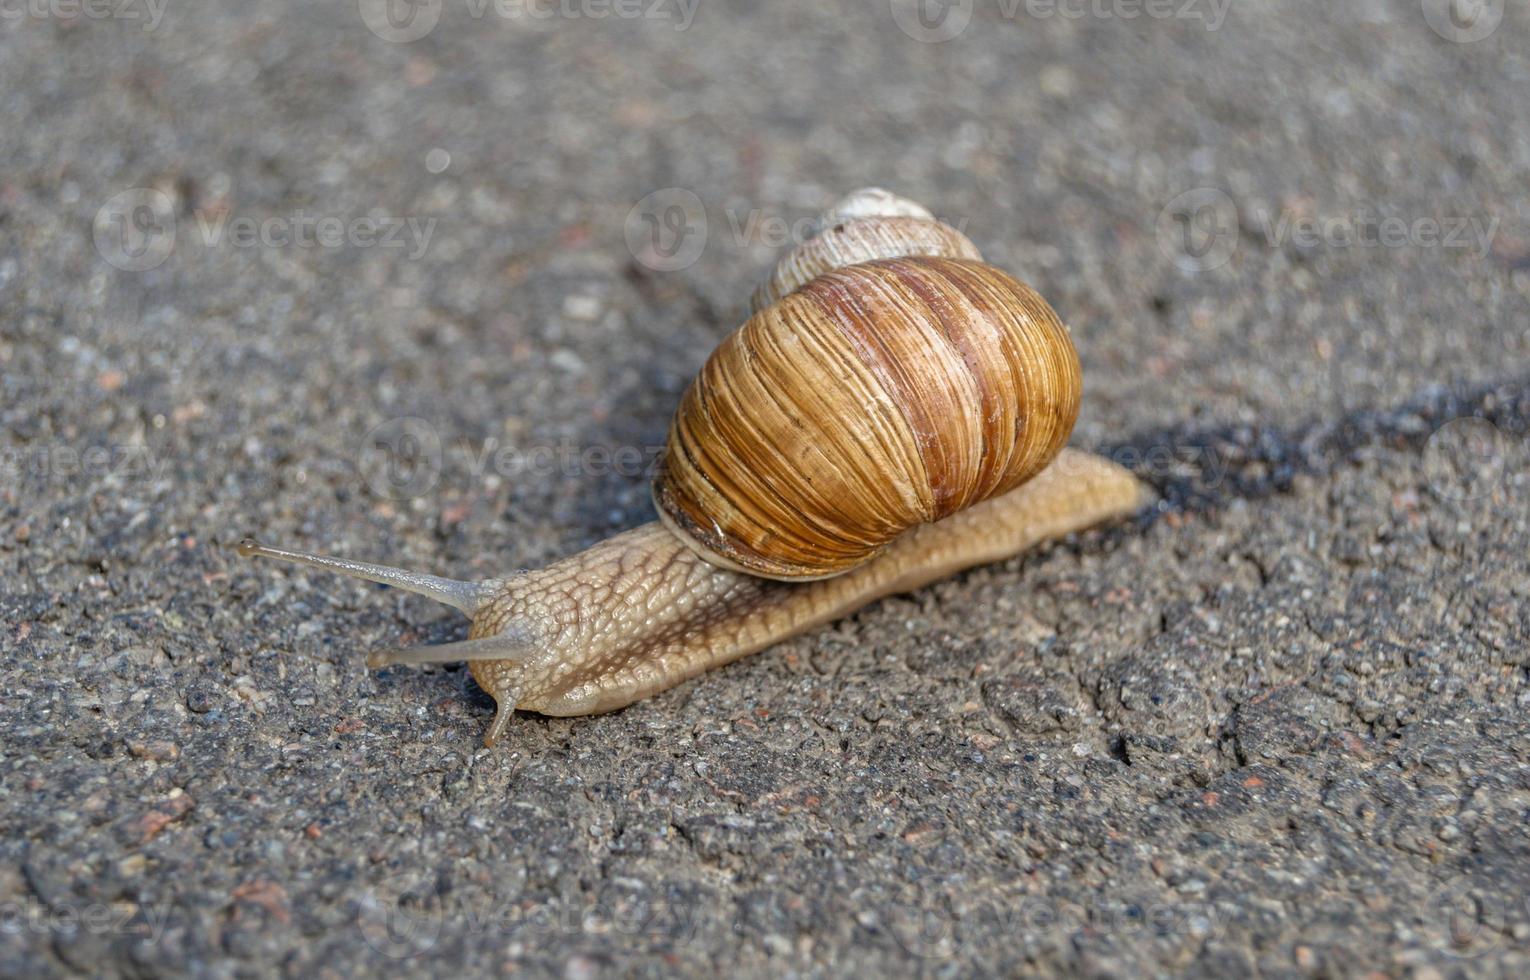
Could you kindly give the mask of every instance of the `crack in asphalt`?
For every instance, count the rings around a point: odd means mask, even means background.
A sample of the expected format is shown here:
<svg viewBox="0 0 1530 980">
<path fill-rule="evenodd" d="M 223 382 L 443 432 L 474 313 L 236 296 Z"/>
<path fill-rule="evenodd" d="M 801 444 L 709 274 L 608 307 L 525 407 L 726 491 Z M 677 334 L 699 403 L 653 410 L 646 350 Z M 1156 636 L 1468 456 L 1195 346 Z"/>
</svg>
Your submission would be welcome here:
<svg viewBox="0 0 1530 980">
<path fill-rule="evenodd" d="M 1356 459 L 1365 449 L 1376 447 L 1423 453 L 1431 437 L 1450 422 L 1465 418 L 1483 419 L 1523 445 L 1530 430 L 1530 381 L 1529 377 L 1468 387 L 1431 386 L 1393 408 L 1366 408 L 1288 429 L 1245 424 L 1165 427 L 1146 431 L 1096 450 L 1131 470 L 1160 494 L 1162 504 L 1142 517 L 1144 525 L 1171 511 L 1199 513 L 1215 510 L 1236 499 L 1256 500 L 1291 491 L 1298 475 L 1324 476 Z"/>
</svg>

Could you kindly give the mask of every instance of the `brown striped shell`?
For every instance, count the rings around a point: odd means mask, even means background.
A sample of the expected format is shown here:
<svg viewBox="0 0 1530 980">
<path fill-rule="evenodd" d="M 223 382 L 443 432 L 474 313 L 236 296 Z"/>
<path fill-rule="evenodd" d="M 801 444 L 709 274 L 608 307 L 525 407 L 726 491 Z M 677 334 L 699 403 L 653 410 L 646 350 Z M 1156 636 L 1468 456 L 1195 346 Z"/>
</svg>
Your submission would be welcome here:
<svg viewBox="0 0 1530 980">
<path fill-rule="evenodd" d="M 1080 364 L 1066 328 L 1034 290 L 954 244 L 955 258 L 918 251 L 929 238 L 915 235 L 913 254 L 862 261 L 841 250 L 853 263 L 825 268 L 757 313 L 718 346 L 686 393 L 670 429 L 668 451 L 654 484 L 655 501 L 664 522 L 710 562 L 770 578 L 809 579 L 837 575 L 867 560 L 902 532 L 1015 488 L 1039 472 L 1064 447 L 1077 415 L 1081 391 Z M 820 236 L 846 230 L 858 241 L 878 241 L 879 231 L 855 225 L 921 219 L 874 216 L 829 224 Z"/>
</svg>

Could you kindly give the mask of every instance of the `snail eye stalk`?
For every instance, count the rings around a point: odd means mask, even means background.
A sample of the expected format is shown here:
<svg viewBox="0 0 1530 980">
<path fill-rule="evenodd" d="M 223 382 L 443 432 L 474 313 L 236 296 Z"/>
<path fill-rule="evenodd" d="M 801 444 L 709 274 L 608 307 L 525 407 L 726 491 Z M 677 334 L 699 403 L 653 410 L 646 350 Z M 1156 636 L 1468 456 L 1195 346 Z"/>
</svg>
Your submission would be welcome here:
<svg viewBox="0 0 1530 980">
<path fill-rule="evenodd" d="M 382 565 L 326 556 L 316 555 L 263 546 L 251 538 L 246 538 L 236 548 L 241 557 L 263 557 L 317 568 L 351 577 L 387 585 L 428 597 L 455 608 L 472 617 L 492 591 L 490 584 L 455 580 Z"/>
</svg>

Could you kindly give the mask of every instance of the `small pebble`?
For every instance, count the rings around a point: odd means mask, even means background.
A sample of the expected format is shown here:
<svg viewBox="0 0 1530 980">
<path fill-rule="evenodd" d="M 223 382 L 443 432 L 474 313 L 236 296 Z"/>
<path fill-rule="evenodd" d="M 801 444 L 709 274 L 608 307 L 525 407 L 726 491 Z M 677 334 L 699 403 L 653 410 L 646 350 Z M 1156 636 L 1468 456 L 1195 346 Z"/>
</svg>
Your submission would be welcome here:
<svg viewBox="0 0 1530 980">
<path fill-rule="evenodd" d="M 172 761 L 180 756 L 179 746 L 169 740 L 133 740 L 128 743 L 129 753 L 136 758 L 148 759 L 154 761 Z"/>
<path fill-rule="evenodd" d="M 215 688 L 210 683 L 200 681 L 194 683 L 188 690 L 186 696 L 186 704 L 188 709 L 194 713 L 205 714 L 212 710 L 217 704 L 219 699 Z"/>
<path fill-rule="evenodd" d="M 563 313 L 572 319 L 584 321 L 592 321 L 598 318 L 602 309 L 602 304 L 597 297 L 583 295 L 570 295 L 563 300 Z"/>
</svg>

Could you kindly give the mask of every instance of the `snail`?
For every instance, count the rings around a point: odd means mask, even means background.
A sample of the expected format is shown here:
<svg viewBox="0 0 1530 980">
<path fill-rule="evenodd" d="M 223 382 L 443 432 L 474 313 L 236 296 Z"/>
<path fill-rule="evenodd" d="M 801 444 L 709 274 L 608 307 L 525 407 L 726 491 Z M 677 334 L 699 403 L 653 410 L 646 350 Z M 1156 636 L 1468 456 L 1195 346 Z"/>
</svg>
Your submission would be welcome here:
<svg viewBox="0 0 1530 980">
<path fill-rule="evenodd" d="M 847 196 L 819 220 L 816 233 L 783 258 L 754 298 L 755 313 L 714 351 L 681 399 L 652 489 L 660 520 L 625 532 L 539 570 L 481 582 L 458 581 L 374 564 L 268 548 L 246 538 L 238 552 L 308 565 L 422 594 L 459 609 L 473 620 L 466 641 L 369 655 L 369 666 L 467 661 L 472 677 L 498 704 L 484 742 L 492 747 L 517 707 L 559 717 L 610 711 L 850 613 L 877 598 L 912 590 L 969 567 L 1008 558 L 1042 541 L 1131 514 L 1146 504 L 1150 494 L 1128 471 L 1100 457 L 1064 448 L 1077 415 L 1082 384 L 1079 360 L 1067 330 L 1051 307 L 1032 289 L 982 260 L 970 240 L 916 203 L 869 188 Z"/>
</svg>

